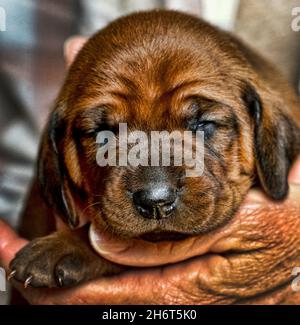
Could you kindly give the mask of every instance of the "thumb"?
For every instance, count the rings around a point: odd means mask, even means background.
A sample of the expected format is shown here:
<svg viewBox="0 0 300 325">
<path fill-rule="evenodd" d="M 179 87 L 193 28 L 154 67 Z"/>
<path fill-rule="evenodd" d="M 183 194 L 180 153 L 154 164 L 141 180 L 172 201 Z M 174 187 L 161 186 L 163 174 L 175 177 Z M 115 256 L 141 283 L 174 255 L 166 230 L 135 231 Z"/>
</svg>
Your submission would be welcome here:
<svg viewBox="0 0 300 325">
<path fill-rule="evenodd" d="M 4 267 L 7 271 L 10 262 L 15 255 L 27 242 L 25 239 L 20 238 L 12 228 L 2 220 L 0 218 L 0 266 Z"/>
<path fill-rule="evenodd" d="M 71 65 L 78 53 L 86 42 L 87 40 L 87 38 L 82 36 L 72 36 L 65 41 L 64 46 L 64 55 L 67 66 L 68 67 Z"/>
<path fill-rule="evenodd" d="M 145 241 L 138 239 L 134 239 L 128 240 L 117 238 L 113 235 L 107 233 L 93 224 L 91 224 L 89 235 L 90 242 L 95 251 L 104 258 L 113 262 L 129 266 L 148 267 L 176 263 L 196 256 L 200 256 L 209 252 L 210 250 L 219 249 L 224 246 L 230 236 L 232 229 L 229 227 L 220 231 L 214 231 L 208 234 L 191 237 L 176 242 L 166 241 L 154 243 Z"/>
</svg>

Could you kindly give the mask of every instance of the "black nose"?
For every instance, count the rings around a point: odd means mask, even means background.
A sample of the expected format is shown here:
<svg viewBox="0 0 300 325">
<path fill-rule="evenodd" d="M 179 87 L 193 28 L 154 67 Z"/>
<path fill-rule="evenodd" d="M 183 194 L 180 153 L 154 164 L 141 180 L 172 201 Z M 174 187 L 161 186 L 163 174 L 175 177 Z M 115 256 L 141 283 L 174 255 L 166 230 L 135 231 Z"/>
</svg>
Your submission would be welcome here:
<svg viewBox="0 0 300 325">
<path fill-rule="evenodd" d="M 176 202 L 177 194 L 176 190 L 172 188 L 165 184 L 156 184 L 148 188 L 138 191 L 133 194 L 133 201 L 139 213 L 144 217 L 152 219 L 160 219 L 168 217 L 176 208 Z"/>
</svg>

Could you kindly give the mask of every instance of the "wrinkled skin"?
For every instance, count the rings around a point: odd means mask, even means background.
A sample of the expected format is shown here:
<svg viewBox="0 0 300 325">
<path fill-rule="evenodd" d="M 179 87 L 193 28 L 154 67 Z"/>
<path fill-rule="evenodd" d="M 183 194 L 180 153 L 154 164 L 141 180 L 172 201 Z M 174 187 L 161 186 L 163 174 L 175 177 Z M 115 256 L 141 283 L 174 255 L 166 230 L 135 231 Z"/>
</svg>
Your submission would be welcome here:
<svg viewBox="0 0 300 325">
<path fill-rule="evenodd" d="M 130 265 L 152 265 L 163 263 L 181 261 L 172 265 L 155 267 L 127 272 L 117 276 L 104 278 L 90 282 L 72 289 L 43 289 L 25 288 L 16 282 L 11 282 L 31 304 L 246 304 L 300 304 L 300 292 L 293 292 L 290 285 L 293 279 L 292 270 L 295 266 L 300 266 L 300 159 L 298 159 L 290 173 L 290 192 L 286 201 L 279 203 L 271 202 L 261 191 L 251 190 L 236 216 L 224 227 L 204 236 L 194 237 L 183 241 L 170 244 L 159 243 L 142 246 L 103 237 L 101 244 L 101 254 L 109 260 Z M 0 264 L 7 269 L 12 257 L 28 242 L 18 237 L 10 227 L 0 220 Z M 69 54 L 76 53 L 76 42 L 69 43 Z M 191 258 L 187 261 L 182 261 L 184 258 Z"/>
</svg>

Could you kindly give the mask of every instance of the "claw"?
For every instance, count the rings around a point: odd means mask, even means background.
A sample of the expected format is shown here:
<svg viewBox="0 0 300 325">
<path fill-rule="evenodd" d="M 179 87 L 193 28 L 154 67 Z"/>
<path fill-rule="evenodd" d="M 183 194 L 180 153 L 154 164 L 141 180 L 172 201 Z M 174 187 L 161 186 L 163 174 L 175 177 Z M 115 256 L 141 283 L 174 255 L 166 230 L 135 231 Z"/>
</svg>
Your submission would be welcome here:
<svg viewBox="0 0 300 325">
<path fill-rule="evenodd" d="M 10 281 L 15 275 L 16 274 L 16 270 L 12 270 L 9 274 L 7 278 L 8 281 Z"/>
<path fill-rule="evenodd" d="M 58 280 L 60 287 L 63 287 L 64 285 L 63 278 L 59 276 L 58 279 Z"/>
<path fill-rule="evenodd" d="M 24 283 L 24 288 L 26 289 L 29 285 L 31 282 L 33 278 L 33 277 L 31 274 L 26 280 Z"/>
</svg>

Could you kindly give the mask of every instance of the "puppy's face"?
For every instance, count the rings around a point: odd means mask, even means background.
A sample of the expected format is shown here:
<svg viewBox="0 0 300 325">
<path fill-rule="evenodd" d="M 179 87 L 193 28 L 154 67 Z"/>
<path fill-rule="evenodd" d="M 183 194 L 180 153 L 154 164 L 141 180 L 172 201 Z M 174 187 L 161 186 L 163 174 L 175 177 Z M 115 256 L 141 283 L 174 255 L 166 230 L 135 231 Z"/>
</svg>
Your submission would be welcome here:
<svg viewBox="0 0 300 325">
<path fill-rule="evenodd" d="M 245 122 L 247 115 L 238 107 L 234 108 L 222 102 L 220 98 L 206 98 L 197 91 L 197 97 L 192 93 L 182 91 L 186 78 L 181 86 L 170 85 L 170 89 L 177 89 L 167 94 L 157 87 L 157 98 L 152 100 L 145 95 L 134 99 L 135 95 L 124 85 L 122 99 L 116 98 L 109 104 L 99 103 L 93 108 L 84 110 L 76 116 L 72 126 L 75 134 L 75 143 L 80 149 L 79 163 L 82 167 L 80 174 L 85 178 L 86 186 L 88 212 L 101 227 L 107 227 L 118 234 L 126 236 L 140 236 L 147 239 L 180 238 L 184 235 L 191 235 L 210 230 L 223 223 L 234 213 L 244 195 L 250 187 L 253 161 L 252 147 L 246 137 L 252 138 L 250 129 Z M 204 169 L 201 175 L 187 178 L 188 168 L 183 162 L 183 166 L 174 166 L 171 159 L 169 166 L 154 166 L 115 166 L 99 167 L 95 160 L 97 152 L 96 134 L 103 130 L 111 130 L 118 137 L 119 123 L 127 123 L 129 138 L 132 131 L 144 131 L 150 140 L 150 132 L 154 130 L 173 132 L 200 131 L 204 132 Z M 111 89 L 120 96 L 120 89 Z M 149 150 L 149 161 L 151 161 L 151 150 Z M 117 146 L 117 154 L 121 150 Z"/>
<path fill-rule="evenodd" d="M 261 173 L 262 184 L 266 190 L 282 180 L 264 179 L 265 169 L 278 167 L 267 163 L 256 172 L 257 148 L 262 135 L 257 136 L 262 113 L 260 100 L 256 92 L 240 76 L 234 75 L 232 65 L 239 67 L 234 54 L 231 58 L 214 44 L 219 39 L 211 35 L 203 46 L 195 47 L 194 43 L 199 44 L 198 34 L 193 30 L 179 30 L 177 34 L 188 33 L 190 37 L 183 46 L 165 34 L 157 38 L 140 31 L 134 40 L 128 38 L 129 32 L 125 30 L 122 21 L 95 36 L 84 48 L 71 68 L 70 73 L 58 102 L 58 107 L 53 115 L 46 138 L 50 138 L 50 146 L 54 147 L 54 156 L 55 164 L 50 166 L 62 187 L 55 190 L 53 201 L 63 206 L 62 210 L 75 227 L 80 214 L 84 214 L 103 228 L 124 237 L 138 237 L 150 240 L 176 239 L 209 231 L 223 224 L 231 218 L 252 184 L 256 174 Z M 110 130 L 118 137 L 119 123 L 127 123 L 128 135 L 134 131 L 144 131 L 149 139 L 151 131 L 185 132 L 192 131 L 195 138 L 196 131 L 202 131 L 204 136 L 204 170 L 200 176 L 187 177 L 187 166 L 162 166 L 112 166 L 100 167 L 96 161 L 98 146 L 96 142 L 97 132 Z M 281 197 L 286 194 L 286 189 L 279 189 Z M 112 32 L 115 36 L 117 29 L 119 40 L 113 39 Z M 202 31 L 209 27 L 201 25 Z M 227 59 L 222 61 L 225 54 Z"/>
</svg>

